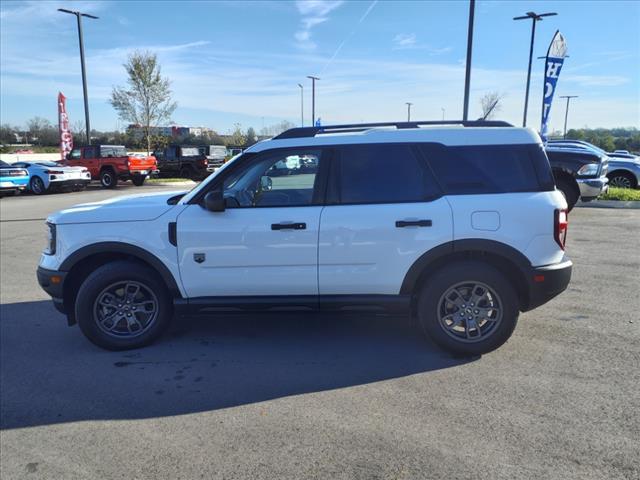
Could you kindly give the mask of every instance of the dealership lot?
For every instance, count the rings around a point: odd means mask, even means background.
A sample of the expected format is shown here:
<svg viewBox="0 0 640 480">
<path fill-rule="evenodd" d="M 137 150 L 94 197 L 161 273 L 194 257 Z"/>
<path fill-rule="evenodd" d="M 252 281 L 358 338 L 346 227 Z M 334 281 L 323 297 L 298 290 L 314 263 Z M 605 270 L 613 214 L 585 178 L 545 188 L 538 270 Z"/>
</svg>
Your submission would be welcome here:
<svg viewBox="0 0 640 480">
<path fill-rule="evenodd" d="M 139 188 L 126 186 L 113 191 L 99 190 L 43 197 L 25 196 L 0 200 L 1 259 L 0 366 L 0 476 L 4 478 L 458 478 L 637 478 L 640 474 L 640 412 L 637 405 L 640 391 L 640 296 L 638 291 L 640 210 L 577 208 L 570 216 L 568 251 L 574 262 L 574 277 L 567 292 L 545 306 L 522 315 L 513 338 L 498 351 L 480 358 L 452 358 L 421 338 L 408 319 L 380 316 L 350 316 L 279 314 L 255 319 L 248 315 L 178 321 L 169 335 L 150 348 L 127 352 L 106 352 L 91 345 L 75 327 L 69 329 L 35 280 L 35 270 L 44 241 L 44 219 L 49 212 L 69 205 L 124 194 L 177 189 L 149 186 Z"/>
</svg>

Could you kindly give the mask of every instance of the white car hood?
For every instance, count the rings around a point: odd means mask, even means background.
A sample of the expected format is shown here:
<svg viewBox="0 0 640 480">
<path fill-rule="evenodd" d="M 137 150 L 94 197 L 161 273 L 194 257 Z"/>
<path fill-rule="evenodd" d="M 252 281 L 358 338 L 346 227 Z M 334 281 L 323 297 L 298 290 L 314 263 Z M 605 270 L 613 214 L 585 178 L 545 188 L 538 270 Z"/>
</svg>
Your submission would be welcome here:
<svg viewBox="0 0 640 480">
<path fill-rule="evenodd" d="M 47 222 L 58 224 L 69 224 L 115 222 L 150 221 L 159 217 L 176 206 L 167 204 L 169 198 L 186 193 L 183 191 L 174 191 L 149 194 L 143 194 L 124 196 L 97 202 L 81 204 L 53 213 L 47 218 Z"/>
</svg>

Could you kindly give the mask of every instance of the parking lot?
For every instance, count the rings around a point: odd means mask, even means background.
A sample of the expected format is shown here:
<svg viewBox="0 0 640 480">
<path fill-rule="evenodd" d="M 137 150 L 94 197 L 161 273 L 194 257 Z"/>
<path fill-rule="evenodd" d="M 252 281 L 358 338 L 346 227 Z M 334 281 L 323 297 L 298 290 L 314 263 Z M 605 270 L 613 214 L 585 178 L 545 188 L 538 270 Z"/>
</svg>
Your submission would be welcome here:
<svg viewBox="0 0 640 480">
<path fill-rule="evenodd" d="M 244 315 L 182 320 L 156 345 L 133 352 L 106 352 L 90 344 L 76 327 L 69 328 L 36 282 L 35 271 L 45 240 L 44 219 L 48 213 L 69 205 L 125 194 L 177 189 L 168 187 L 144 186 L 35 197 L 28 195 L 0 200 L 1 259 L 0 366 L 0 476 L 4 478 L 266 478 L 510 479 L 515 478 L 640 479 L 640 286 L 640 210 L 577 208 L 570 216 L 568 252 L 574 262 L 573 280 L 565 294 L 536 310 L 522 315 L 512 339 L 497 351 L 478 358 L 453 358 L 423 339 L 408 318 L 356 315 L 275 314 L 257 319 Z"/>
</svg>

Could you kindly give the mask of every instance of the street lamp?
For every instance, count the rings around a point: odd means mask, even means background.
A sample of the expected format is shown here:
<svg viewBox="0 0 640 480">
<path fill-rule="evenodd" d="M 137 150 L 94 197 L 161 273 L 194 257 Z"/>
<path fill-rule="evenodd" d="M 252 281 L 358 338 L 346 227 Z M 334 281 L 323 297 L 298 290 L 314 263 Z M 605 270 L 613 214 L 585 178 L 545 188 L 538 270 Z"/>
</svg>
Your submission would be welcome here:
<svg viewBox="0 0 640 480">
<path fill-rule="evenodd" d="M 578 98 L 577 94 L 572 96 L 561 96 L 558 98 L 566 98 L 566 107 L 565 114 L 564 127 L 564 131 L 563 138 L 566 139 L 567 127 L 567 123 L 570 99 L 574 98 Z"/>
<path fill-rule="evenodd" d="M 528 67 L 526 90 L 523 120 L 523 127 L 526 127 L 529 94 L 532 60 L 534 43 L 536 22 L 541 20 L 545 17 L 558 15 L 554 12 L 550 12 L 541 14 L 537 14 L 534 12 L 527 12 L 525 16 L 514 17 L 513 20 L 531 19 L 532 21 L 531 40 Z"/>
<path fill-rule="evenodd" d="M 442 113 L 442 119 L 444 122 L 445 118 L 445 108 L 441 107 Z"/>
<path fill-rule="evenodd" d="M 304 125 L 304 109 L 303 105 L 304 105 L 303 89 L 303 85 L 299 83 L 298 84 L 299 88 L 300 86 L 301 100 L 301 127 L 305 126 Z"/>
<path fill-rule="evenodd" d="M 72 14 L 76 16 L 77 22 L 80 52 L 81 68 L 83 87 L 85 118 L 87 145 L 91 145 L 90 134 L 90 127 L 89 116 L 88 99 L 85 64 L 83 41 L 83 37 L 81 17 L 85 17 L 95 19 L 99 17 L 88 14 L 61 8 L 57 10 L 64 13 Z"/>
<path fill-rule="evenodd" d="M 407 122 L 410 122 L 411 118 L 411 106 L 414 105 L 410 102 L 406 102 L 407 108 Z"/>
<path fill-rule="evenodd" d="M 312 80 L 312 120 L 311 125 L 314 126 L 315 124 L 315 84 L 316 80 L 320 80 L 320 78 L 319 77 L 311 76 L 312 75 L 306 77 Z"/>
</svg>

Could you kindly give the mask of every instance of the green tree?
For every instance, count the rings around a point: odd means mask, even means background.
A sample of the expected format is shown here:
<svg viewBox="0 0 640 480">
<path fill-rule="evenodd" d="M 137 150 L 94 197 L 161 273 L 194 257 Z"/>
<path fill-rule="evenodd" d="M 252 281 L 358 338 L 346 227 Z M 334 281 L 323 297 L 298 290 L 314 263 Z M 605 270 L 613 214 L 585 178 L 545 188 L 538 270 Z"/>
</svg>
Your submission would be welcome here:
<svg viewBox="0 0 640 480">
<path fill-rule="evenodd" d="M 151 141 L 150 128 L 162 122 L 168 122 L 177 105 L 171 98 L 170 80 L 161 76 L 161 69 L 156 55 L 148 52 L 134 52 L 128 59 L 127 63 L 123 65 L 128 75 L 128 87 L 113 87 L 110 102 L 122 120 L 141 125 L 143 129 L 147 152 L 151 151 Z"/>
<path fill-rule="evenodd" d="M 253 127 L 249 127 L 247 130 L 246 134 L 245 147 L 249 147 L 257 142 L 257 135 Z"/>
<path fill-rule="evenodd" d="M 234 130 L 228 140 L 228 146 L 235 146 L 240 147 L 245 145 L 246 139 L 242 131 L 241 125 L 237 122 L 234 126 Z"/>
</svg>

